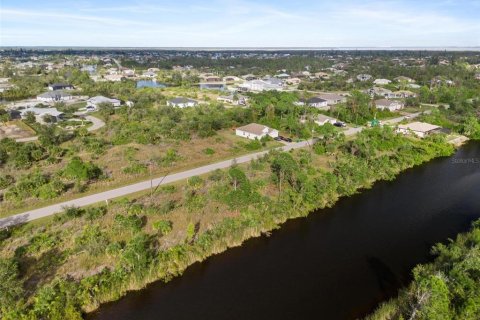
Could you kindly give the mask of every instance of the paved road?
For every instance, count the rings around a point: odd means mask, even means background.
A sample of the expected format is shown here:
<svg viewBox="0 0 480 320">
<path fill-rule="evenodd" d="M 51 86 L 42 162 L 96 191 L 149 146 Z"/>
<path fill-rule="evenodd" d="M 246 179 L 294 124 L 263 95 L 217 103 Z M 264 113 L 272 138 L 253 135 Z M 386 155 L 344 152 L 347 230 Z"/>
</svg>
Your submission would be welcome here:
<svg viewBox="0 0 480 320">
<path fill-rule="evenodd" d="M 141 182 L 126 186 L 80 198 L 56 204 L 1 219 L 0 220 L 0 229 L 18 224 L 27 222 L 44 217 L 49 216 L 62 211 L 64 207 L 71 206 L 81 207 L 97 203 L 124 196 L 141 191 L 147 190 L 160 184 L 164 184 L 186 179 L 195 176 L 211 172 L 217 169 L 222 169 L 230 167 L 233 163 L 245 163 L 265 155 L 269 151 L 260 152 L 243 156 L 185 171 L 165 176 L 164 178 L 158 178 Z M 285 151 L 301 148 L 311 145 L 312 140 L 289 144 L 279 148 Z"/>
<path fill-rule="evenodd" d="M 71 206 L 82 207 L 124 196 L 141 191 L 147 190 L 160 184 L 170 183 L 190 178 L 190 177 L 200 175 L 211 172 L 217 169 L 222 169 L 230 167 L 235 163 L 246 163 L 265 155 L 269 151 L 263 151 L 227 160 L 185 171 L 169 175 L 162 178 L 158 178 L 141 182 L 80 198 L 60 203 L 8 217 L 0 219 L 0 229 L 18 224 L 23 223 L 62 212 L 64 207 Z M 288 144 L 277 149 L 285 151 L 311 146 L 314 140 L 309 140 Z M 355 128 L 349 128 L 343 132 L 347 136 L 354 135 L 363 130 L 364 126 Z M 391 124 L 397 123 L 405 119 L 405 115 L 397 118 L 384 121 L 384 123 Z M 414 118 L 420 115 L 419 113 L 409 115 L 409 118 Z"/>
</svg>

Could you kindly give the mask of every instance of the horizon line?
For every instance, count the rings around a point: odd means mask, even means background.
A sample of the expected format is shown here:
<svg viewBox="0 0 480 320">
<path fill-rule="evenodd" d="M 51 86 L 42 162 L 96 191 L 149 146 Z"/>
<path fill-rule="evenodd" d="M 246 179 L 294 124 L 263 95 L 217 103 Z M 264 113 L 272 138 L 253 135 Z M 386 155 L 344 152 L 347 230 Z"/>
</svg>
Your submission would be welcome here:
<svg viewBox="0 0 480 320">
<path fill-rule="evenodd" d="M 150 50 L 174 50 L 187 51 L 204 50 L 217 51 L 226 50 L 224 51 L 234 50 L 249 51 L 247 50 L 256 51 L 288 50 L 295 51 L 318 51 L 341 50 L 347 51 L 364 50 L 378 50 L 407 51 L 417 51 L 421 50 L 430 51 L 480 51 L 480 46 L 426 46 L 422 47 L 418 46 L 368 46 L 364 47 L 358 46 L 328 46 L 324 47 L 300 46 L 269 46 L 265 47 L 251 46 L 227 46 L 223 47 L 219 46 L 167 46 L 163 47 L 153 46 L 52 46 L 48 45 L 42 46 L 35 46 L 23 45 L 21 46 L 0 46 L 0 50 L 11 49 L 55 49 L 59 50 L 72 49 L 96 49 L 125 50 L 133 50 L 137 49 Z"/>
</svg>

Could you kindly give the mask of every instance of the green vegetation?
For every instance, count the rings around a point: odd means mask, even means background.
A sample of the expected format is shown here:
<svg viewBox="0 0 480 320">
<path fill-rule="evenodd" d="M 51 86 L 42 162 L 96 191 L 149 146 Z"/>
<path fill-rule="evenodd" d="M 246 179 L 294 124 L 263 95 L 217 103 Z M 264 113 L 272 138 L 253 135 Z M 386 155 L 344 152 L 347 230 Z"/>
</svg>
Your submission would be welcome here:
<svg viewBox="0 0 480 320">
<path fill-rule="evenodd" d="M 413 271 L 413 281 L 408 287 L 402 290 L 397 298 L 381 305 L 376 312 L 366 318 L 370 320 L 411 319 L 427 320 L 442 319 L 474 320 L 480 318 L 480 220 L 473 224 L 471 231 L 458 235 L 456 239 L 446 244 L 438 244 L 432 248 L 432 252 L 436 257 L 432 263 L 417 266 Z"/>
<path fill-rule="evenodd" d="M 145 284 L 159 279 L 165 281 L 181 274 L 186 267 L 211 255 L 240 244 L 247 239 L 279 227 L 287 219 L 306 215 L 315 209 L 333 205 L 339 197 L 353 194 L 361 188 L 368 188 L 378 179 L 392 179 L 403 170 L 436 157 L 450 155 L 454 150 L 441 136 L 419 140 L 393 134 L 391 130 L 376 128 L 360 133 L 356 139 L 339 143 L 334 154 L 319 155 L 308 150 L 299 150 L 289 153 L 274 151 L 249 165 L 235 166 L 225 171 L 217 171 L 206 177 L 193 177 L 181 186 L 164 186 L 151 195 L 141 196 L 134 200 L 118 200 L 105 207 L 81 209 L 68 207 L 65 213 L 41 226 L 30 224 L 16 227 L 0 238 L 0 255 L 8 280 L 2 285 L 23 287 L 25 291 L 13 292 L 2 299 L 14 299 L 15 304 L 8 303 L 0 305 L 1 314 L 4 319 L 26 318 L 77 319 L 85 312 L 93 310 L 102 302 L 118 299 L 129 290 L 143 288 Z"/>
</svg>

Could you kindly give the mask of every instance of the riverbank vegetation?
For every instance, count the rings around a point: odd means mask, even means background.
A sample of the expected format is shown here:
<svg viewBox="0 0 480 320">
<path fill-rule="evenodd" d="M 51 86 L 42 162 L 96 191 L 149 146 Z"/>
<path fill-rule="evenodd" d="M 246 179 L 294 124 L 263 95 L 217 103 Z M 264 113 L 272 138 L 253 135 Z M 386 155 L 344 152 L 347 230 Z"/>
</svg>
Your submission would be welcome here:
<svg viewBox="0 0 480 320">
<path fill-rule="evenodd" d="M 101 303 L 118 299 L 128 291 L 141 289 L 148 283 L 158 280 L 167 281 L 180 274 L 191 264 L 223 251 L 230 247 L 241 245 L 246 239 L 258 236 L 277 228 L 288 219 L 305 216 L 315 209 L 331 206 L 341 197 L 351 195 L 381 179 L 392 180 L 401 171 L 434 158 L 452 154 L 454 148 L 447 143 L 442 135 L 433 136 L 423 140 L 397 135 L 389 128 L 374 128 L 361 133 L 354 139 L 343 139 L 341 133 L 326 132 L 320 137 L 319 146 L 288 152 L 272 151 L 262 158 L 251 163 L 213 172 L 204 176 L 191 178 L 185 182 L 162 186 L 132 198 L 115 200 L 107 205 L 85 208 L 66 208 L 65 212 L 47 221 L 24 225 L 1 231 L 0 237 L 0 272 L 2 276 L 0 310 L 2 319 L 80 319 L 84 313 L 94 311 Z M 74 160 L 64 173 L 72 179 L 80 179 L 99 172 L 88 163 Z M 327 149 L 322 139 L 335 142 Z"/>
<path fill-rule="evenodd" d="M 368 316 L 365 320 L 384 320 L 417 319 L 421 320 L 442 319 L 474 320 L 480 318 L 480 219 L 472 224 L 472 229 L 466 233 L 458 235 L 456 239 L 446 244 L 438 244 L 432 248 L 432 252 L 436 257 L 432 263 L 419 265 L 413 270 L 413 281 L 407 288 L 402 290 L 397 298 L 381 305 L 372 315 Z"/>
</svg>

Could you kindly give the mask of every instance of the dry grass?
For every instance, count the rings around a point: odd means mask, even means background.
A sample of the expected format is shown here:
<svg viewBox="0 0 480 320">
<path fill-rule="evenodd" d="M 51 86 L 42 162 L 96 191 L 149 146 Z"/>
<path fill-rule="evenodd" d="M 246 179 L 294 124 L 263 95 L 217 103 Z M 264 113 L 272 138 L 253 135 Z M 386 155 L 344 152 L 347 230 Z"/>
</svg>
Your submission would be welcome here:
<svg viewBox="0 0 480 320">
<path fill-rule="evenodd" d="M 168 174 L 182 171 L 224 160 L 253 152 L 245 149 L 241 146 L 248 141 L 235 135 L 234 130 L 223 130 L 214 136 L 206 138 L 194 138 L 189 141 L 163 143 L 159 145 L 143 145 L 132 143 L 119 146 L 113 146 L 93 161 L 109 174 L 109 178 L 91 183 L 86 191 L 82 193 L 70 190 L 55 199 L 50 200 L 28 199 L 20 203 L 14 203 L 0 202 L 0 218 L 29 210 L 107 190 L 156 177 L 160 177 Z M 52 164 L 41 163 L 38 168 L 43 174 L 54 174 L 66 166 L 68 159 L 64 159 L 58 163 Z M 128 174 L 123 171 L 132 161 L 128 159 L 128 154 L 132 155 L 133 161 L 149 166 L 147 172 L 139 174 Z M 156 160 L 161 160 L 170 148 L 175 150 L 180 158 L 168 166 L 158 164 Z M 2 173 L 11 175 L 17 178 L 30 173 L 33 169 L 17 169 L 10 167 L 2 168 Z M 77 154 L 86 161 L 91 160 L 92 154 L 84 152 Z M 268 149 L 281 145 L 271 140 L 263 150 Z M 207 148 L 213 149 L 215 153 L 211 155 L 204 153 Z M 72 143 L 67 143 L 64 147 L 71 147 Z"/>
</svg>

